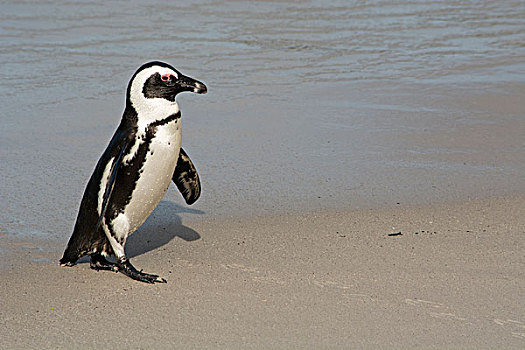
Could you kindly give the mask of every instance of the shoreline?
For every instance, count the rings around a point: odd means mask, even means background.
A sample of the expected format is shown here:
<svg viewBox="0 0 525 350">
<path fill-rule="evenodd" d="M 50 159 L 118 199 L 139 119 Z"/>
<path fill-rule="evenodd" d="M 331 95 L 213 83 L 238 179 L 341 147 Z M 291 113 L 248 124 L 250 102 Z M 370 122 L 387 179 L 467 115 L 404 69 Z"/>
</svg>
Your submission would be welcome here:
<svg viewBox="0 0 525 350">
<path fill-rule="evenodd" d="M 421 199 L 407 202 L 389 202 L 385 200 L 384 204 L 374 203 L 366 203 L 344 207 L 336 205 L 322 208 L 317 207 L 305 208 L 290 208 L 285 211 L 272 210 L 259 213 L 253 213 L 242 212 L 224 215 L 218 214 L 193 215 L 193 211 L 199 214 L 200 210 L 173 202 L 171 196 L 166 196 L 142 226 L 129 237 L 127 246 L 132 242 L 142 243 L 150 240 L 149 236 L 156 247 L 152 247 L 147 251 L 156 249 L 161 246 L 176 238 L 180 238 L 184 241 L 192 241 L 201 239 L 200 235 L 187 226 L 199 225 L 210 226 L 217 224 L 225 225 L 229 222 L 247 222 L 285 220 L 285 218 L 303 218 L 311 216 L 326 216 L 343 215 L 356 212 L 359 217 L 370 212 L 387 213 L 399 211 L 403 211 L 444 209 L 448 207 L 459 207 L 472 203 L 479 205 L 486 203 L 512 201 L 516 202 L 525 201 L 525 193 L 516 193 L 511 195 L 503 194 L 485 196 L 481 195 L 458 199 L 442 198 L 433 198 L 432 203 L 425 203 Z M 52 236 L 41 233 L 37 235 L 27 234 L 16 236 L 9 234 L 0 235 L 0 271 L 6 266 L 5 262 L 11 259 L 26 256 L 34 262 L 47 263 L 57 262 L 72 233 L 68 231 L 65 235 L 57 234 Z M 136 255 L 137 248 L 132 248 L 132 255 Z M 72 231 L 74 221 L 70 225 Z M 162 237 L 164 233 L 168 234 Z"/>
<path fill-rule="evenodd" d="M 19 262 L 20 255 L 12 257 L 0 272 L 3 281 L 0 342 L 1 348 L 92 348 L 96 347 L 135 348 L 284 348 L 460 348 L 465 349 L 522 348 L 525 342 L 525 300 L 520 296 L 525 287 L 524 268 L 525 196 L 517 195 L 415 207 L 403 205 L 379 209 L 334 210 L 202 221 L 182 220 L 176 234 L 169 234 L 152 223 L 144 229 L 165 232 L 157 235 L 139 232 L 131 237 L 126 249 L 136 267 L 166 278 L 169 283 L 151 286 L 134 281 L 120 274 L 92 271 L 84 261 L 71 268 L 57 267 L 58 256 L 53 252 L 41 252 L 42 262 Z"/>
</svg>

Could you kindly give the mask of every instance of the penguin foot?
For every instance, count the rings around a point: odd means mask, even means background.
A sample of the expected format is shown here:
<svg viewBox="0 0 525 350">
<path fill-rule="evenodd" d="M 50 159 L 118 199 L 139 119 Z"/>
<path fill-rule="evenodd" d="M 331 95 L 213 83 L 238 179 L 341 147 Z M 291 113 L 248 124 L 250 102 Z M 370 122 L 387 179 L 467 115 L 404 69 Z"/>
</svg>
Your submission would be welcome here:
<svg viewBox="0 0 525 350">
<path fill-rule="evenodd" d="M 120 271 L 119 270 L 119 266 L 115 263 L 109 262 L 105 257 L 100 254 L 93 254 L 91 255 L 90 264 L 90 268 L 95 270 L 97 271 L 104 270 L 108 270 L 116 272 Z"/>
<path fill-rule="evenodd" d="M 168 283 L 165 279 L 160 277 L 157 275 L 145 273 L 141 271 L 136 270 L 136 269 L 127 259 L 123 259 L 117 263 L 118 267 L 118 271 L 135 280 L 143 282 L 152 284 L 157 282 L 158 283 Z"/>
</svg>

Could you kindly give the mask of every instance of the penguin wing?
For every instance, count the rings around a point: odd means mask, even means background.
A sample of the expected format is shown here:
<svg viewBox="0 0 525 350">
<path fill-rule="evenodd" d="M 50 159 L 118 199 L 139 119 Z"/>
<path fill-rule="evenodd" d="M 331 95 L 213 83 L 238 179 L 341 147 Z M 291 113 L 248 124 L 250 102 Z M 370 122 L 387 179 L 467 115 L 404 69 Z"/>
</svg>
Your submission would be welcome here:
<svg viewBox="0 0 525 350">
<path fill-rule="evenodd" d="M 130 136 L 129 130 L 118 128 L 108 146 L 98 162 L 94 172 L 89 181 L 82 199 L 77 219 L 73 232 L 60 263 L 64 265 L 73 265 L 80 257 L 91 252 L 96 245 L 101 244 L 106 240 L 104 233 L 99 229 L 111 195 L 115 182 L 118 167 L 122 160 L 124 152 L 129 144 Z M 98 213 L 98 199 L 100 188 L 99 188 L 102 177 L 107 164 L 112 161 L 108 176 L 108 180 L 104 189 L 101 214 Z"/>
<path fill-rule="evenodd" d="M 191 205 L 199 198 L 201 191 L 200 179 L 196 169 L 193 163 L 185 151 L 181 147 L 178 160 L 172 179 L 183 196 L 187 204 Z"/>
<path fill-rule="evenodd" d="M 129 141 L 128 133 L 125 132 L 121 133 L 117 132 L 111 142 L 108 148 L 113 150 L 112 155 L 114 159 L 111 166 L 109 179 L 106 184 L 104 191 L 100 213 L 100 214 L 95 227 L 96 232 L 99 228 L 105 215 L 109 200 L 111 196 L 115 183 L 117 175 L 117 171 L 119 168 L 122 161 L 123 156 L 127 148 Z"/>
</svg>

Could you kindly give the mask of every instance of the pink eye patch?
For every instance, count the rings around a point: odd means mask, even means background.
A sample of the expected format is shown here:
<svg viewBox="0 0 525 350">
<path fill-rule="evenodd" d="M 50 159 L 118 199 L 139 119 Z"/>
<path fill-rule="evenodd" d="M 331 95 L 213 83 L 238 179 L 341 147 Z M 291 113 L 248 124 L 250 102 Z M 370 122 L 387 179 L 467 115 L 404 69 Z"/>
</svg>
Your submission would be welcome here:
<svg viewBox="0 0 525 350">
<path fill-rule="evenodd" d="M 165 81 L 170 81 L 168 80 L 172 79 L 173 75 L 168 73 L 169 74 L 165 74 L 161 76 L 161 80 L 167 82 Z"/>
</svg>

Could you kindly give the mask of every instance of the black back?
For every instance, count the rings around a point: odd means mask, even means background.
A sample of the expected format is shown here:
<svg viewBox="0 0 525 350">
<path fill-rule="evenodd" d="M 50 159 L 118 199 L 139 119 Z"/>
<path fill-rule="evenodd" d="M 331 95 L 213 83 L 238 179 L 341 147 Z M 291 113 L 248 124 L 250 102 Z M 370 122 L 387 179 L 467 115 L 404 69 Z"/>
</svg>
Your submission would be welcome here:
<svg viewBox="0 0 525 350">
<path fill-rule="evenodd" d="M 128 123 L 132 116 L 127 116 L 130 118 L 124 118 L 112 138 L 108 146 L 100 158 L 90 179 L 87 185 L 80 206 L 79 211 L 72 235 L 60 263 L 63 264 L 72 264 L 78 260 L 81 256 L 92 252 L 96 249 L 97 252 L 107 251 L 111 249 L 108 241 L 100 225 L 100 216 L 97 209 L 98 205 L 98 198 L 102 177 L 107 164 L 111 158 L 119 159 L 124 152 L 129 148 L 136 134 L 137 129 Z M 103 190 L 106 192 L 105 198 L 106 204 L 112 191 Z M 118 169 L 119 164 L 114 164 L 115 169 Z"/>
</svg>

